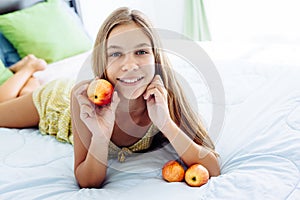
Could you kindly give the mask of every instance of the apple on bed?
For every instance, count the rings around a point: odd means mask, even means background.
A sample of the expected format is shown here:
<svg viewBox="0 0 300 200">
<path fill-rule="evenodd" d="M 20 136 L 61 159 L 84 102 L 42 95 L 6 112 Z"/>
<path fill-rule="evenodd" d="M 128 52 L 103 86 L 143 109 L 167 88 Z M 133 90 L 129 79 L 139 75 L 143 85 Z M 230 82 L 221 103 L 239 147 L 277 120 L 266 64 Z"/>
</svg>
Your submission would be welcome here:
<svg viewBox="0 0 300 200">
<path fill-rule="evenodd" d="M 94 79 L 89 85 L 87 91 L 87 95 L 90 101 L 99 106 L 103 106 L 108 104 L 112 101 L 111 100 L 113 93 L 114 88 L 110 82 L 104 79 Z"/>
<path fill-rule="evenodd" d="M 209 178 L 209 173 L 207 169 L 203 166 L 200 164 L 194 164 L 187 169 L 185 173 L 185 182 L 190 186 L 195 187 L 199 187 L 208 182 Z"/>
<path fill-rule="evenodd" d="M 163 179 L 169 182 L 179 182 L 183 181 L 185 173 L 184 167 L 178 162 L 175 160 L 171 160 L 164 164 L 164 165 L 162 169 L 162 173 Z"/>
<path fill-rule="evenodd" d="M 178 161 L 174 160 L 169 161 L 163 165 L 162 172 L 163 179 L 169 182 L 180 182 L 184 179 L 186 183 L 190 186 L 195 187 L 199 187 L 208 182 L 209 178 L 209 173 L 208 171 L 203 165 L 199 164 L 195 164 L 191 165 L 185 172 L 184 168 Z"/>
</svg>

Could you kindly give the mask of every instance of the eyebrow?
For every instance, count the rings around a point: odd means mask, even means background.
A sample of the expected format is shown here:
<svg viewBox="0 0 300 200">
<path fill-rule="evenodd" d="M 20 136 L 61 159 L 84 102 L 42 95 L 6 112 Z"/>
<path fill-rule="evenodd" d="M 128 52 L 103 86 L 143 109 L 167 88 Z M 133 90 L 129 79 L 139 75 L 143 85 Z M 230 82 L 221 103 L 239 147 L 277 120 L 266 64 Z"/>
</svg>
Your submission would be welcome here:
<svg viewBox="0 0 300 200">
<path fill-rule="evenodd" d="M 141 44 L 137 44 L 134 48 L 148 47 L 152 47 L 150 44 L 146 43 L 139 43 Z M 124 49 L 120 46 L 116 45 L 110 45 L 107 49 L 107 50 L 112 49 Z"/>
<path fill-rule="evenodd" d="M 141 43 L 137 45 L 136 44 L 135 48 L 148 47 L 152 47 L 150 44 L 146 43 Z"/>
<path fill-rule="evenodd" d="M 107 49 L 107 50 L 112 49 L 124 49 L 122 47 L 115 45 L 110 45 Z"/>
</svg>

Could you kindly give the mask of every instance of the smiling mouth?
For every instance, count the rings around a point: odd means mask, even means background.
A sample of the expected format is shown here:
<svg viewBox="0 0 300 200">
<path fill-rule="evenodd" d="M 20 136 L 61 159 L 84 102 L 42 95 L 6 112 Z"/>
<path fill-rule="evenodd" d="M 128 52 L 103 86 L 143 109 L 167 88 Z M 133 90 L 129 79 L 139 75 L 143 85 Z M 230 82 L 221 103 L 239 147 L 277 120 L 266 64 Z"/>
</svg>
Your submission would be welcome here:
<svg viewBox="0 0 300 200">
<path fill-rule="evenodd" d="M 129 84 L 133 84 L 143 79 L 145 77 L 140 77 L 136 78 L 117 78 L 117 80 L 123 83 Z"/>
</svg>

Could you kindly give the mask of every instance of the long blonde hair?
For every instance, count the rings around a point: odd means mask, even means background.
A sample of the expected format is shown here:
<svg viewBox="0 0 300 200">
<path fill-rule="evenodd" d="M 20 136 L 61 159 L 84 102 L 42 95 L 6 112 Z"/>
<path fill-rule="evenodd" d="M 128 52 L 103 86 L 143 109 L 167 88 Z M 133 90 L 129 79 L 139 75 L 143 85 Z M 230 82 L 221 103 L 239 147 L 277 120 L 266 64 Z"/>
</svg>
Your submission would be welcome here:
<svg viewBox="0 0 300 200">
<path fill-rule="evenodd" d="M 110 33 L 115 26 L 135 22 L 149 38 L 152 44 L 154 57 L 155 57 L 155 72 L 161 76 L 164 85 L 168 92 L 168 102 L 170 115 L 173 121 L 191 138 L 197 143 L 210 150 L 216 154 L 214 145 L 209 136 L 198 115 L 194 112 L 186 98 L 182 88 L 177 80 L 166 55 L 162 51 L 160 40 L 151 23 L 144 14 L 137 10 L 131 10 L 126 7 L 121 7 L 110 14 L 103 24 L 100 28 L 94 45 L 93 56 L 93 71 L 96 76 L 107 79 L 106 69 L 107 63 L 107 54 L 106 50 L 107 46 L 107 40 Z"/>
</svg>

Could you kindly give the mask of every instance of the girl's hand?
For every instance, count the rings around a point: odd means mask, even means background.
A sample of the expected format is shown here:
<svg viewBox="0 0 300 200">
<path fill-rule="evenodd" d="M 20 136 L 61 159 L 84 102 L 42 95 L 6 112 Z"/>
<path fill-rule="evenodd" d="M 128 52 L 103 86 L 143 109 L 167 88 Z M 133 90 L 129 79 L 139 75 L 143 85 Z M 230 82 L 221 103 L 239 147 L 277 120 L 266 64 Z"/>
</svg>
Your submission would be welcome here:
<svg viewBox="0 0 300 200">
<path fill-rule="evenodd" d="M 145 93 L 144 94 L 144 98 L 147 102 L 147 106 L 148 114 L 151 120 L 155 126 L 156 126 L 162 131 L 164 127 L 171 119 L 169 112 L 167 97 L 168 97 L 168 93 L 159 75 L 155 75 L 155 76 L 152 81 L 147 88 Z"/>
<path fill-rule="evenodd" d="M 76 98 L 79 104 L 80 108 L 80 118 L 91 132 L 94 136 L 104 136 L 109 140 L 110 140 L 114 125 L 115 119 L 115 111 L 120 100 L 116 91 L 114 91 L 112 102 L 108 105 L 100 107 L 101 106 L 97 106 L 88 99 L 87 94 L 88 83 L 86 83 L 77 88 L 75 92 Z"/>
</svg>

